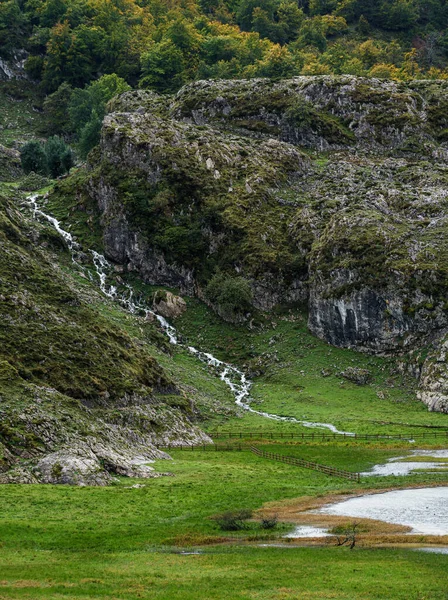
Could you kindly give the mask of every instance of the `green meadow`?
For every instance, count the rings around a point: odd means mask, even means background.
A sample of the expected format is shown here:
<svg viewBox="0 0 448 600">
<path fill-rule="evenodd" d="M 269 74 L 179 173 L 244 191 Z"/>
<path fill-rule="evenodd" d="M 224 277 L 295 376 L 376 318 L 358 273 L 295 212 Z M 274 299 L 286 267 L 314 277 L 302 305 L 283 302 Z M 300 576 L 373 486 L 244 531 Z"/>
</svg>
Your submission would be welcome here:
<svg viewBox="0 0 448 600">
<path fill-rule="evenodd" d="M 406 549 L 378 548 L 308 547 L 286 544 L 281 548 L 275 547 L 276 539 L 292 528 L 291 524 L 281 524 L 268 533 L 255 522 L 247 530 L 226 536 L 209 517 L 217 513 L 242 508 L 257 509 L 270 502 L 303 496 L 314 497 L 329 493 L 350 493 L 366 486 L 380 488 L 396 485 L 443 483 L 444 474 L 417 474 L 407 478 L 384 477 L 359 484 L 260 458 L 248 452 L 177 451 L 172 452 L 173 461 L 158 461 L 154 466 L 160 472 L 168 471 L 175 475 L 148 480 L 121 479 L 111 487 L 99 488 L 55 486 L 4 486 L 0 488 L 0 598 L 49 599 L 113 598 L 118 599 L 269 599 L 276 600 L 305 598 L 446 600 L 447 557 Z M 396 450 L 354 443 L 350 445 L 335 444 L 289 445 L 270 444 L 269 448 L 282 453 L 361 470 L 397 454 Z"/>
</svg>

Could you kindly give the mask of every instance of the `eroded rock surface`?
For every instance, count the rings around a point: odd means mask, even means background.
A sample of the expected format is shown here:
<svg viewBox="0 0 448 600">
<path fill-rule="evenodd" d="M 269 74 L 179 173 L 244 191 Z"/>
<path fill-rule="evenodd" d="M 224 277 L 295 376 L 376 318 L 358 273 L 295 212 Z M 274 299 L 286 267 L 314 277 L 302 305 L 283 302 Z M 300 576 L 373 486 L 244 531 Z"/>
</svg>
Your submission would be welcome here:
<svg viewBox="0 0 448 600">
<path fill-rule="evenodd" d="M 167 319 L 175 318 L 181 316 L 187 308 L 185 300 L 181 297 L 175 295 L 168 291 L 155 292 L 153 303 L 155 311 Z"/>
<path fill-rule="evenodd" d="M 135 271 L 149 283 L 178 287 L 182 292 L 200 296 L 214 273 L 245 278 L 251 288 L 254 307 L 267 310 L 280 303 L 299 302 L 308 305 L 310 330 L 332 344 L 378 353 L 403 352 L 438 340 L 448 325 L 446 286 L 448 279 L 447 199 L 448 175 L 447 167 L 448 83 L 443 81 L 420 81 L 405 83 L 351 77 L 315 76 L 275 82 L 268 80 L 230 81 L 199 81 L 184 87 L 172 101 L 141 91 L 125 93 L 110 104 L 111 113 L 105 118 L 99 152 L 92 156 L 83 191 L 100 209 L 106 254 L 126 270 Z"/>
</svg>

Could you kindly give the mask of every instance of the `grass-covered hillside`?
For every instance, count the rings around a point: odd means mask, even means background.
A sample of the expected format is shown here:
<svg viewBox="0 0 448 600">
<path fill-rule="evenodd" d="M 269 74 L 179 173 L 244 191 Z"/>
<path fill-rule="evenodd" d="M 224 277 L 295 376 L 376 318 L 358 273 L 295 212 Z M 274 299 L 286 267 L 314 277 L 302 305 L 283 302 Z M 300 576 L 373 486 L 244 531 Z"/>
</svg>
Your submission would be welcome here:
<svg viewBox="0 0 448 600">
<path fill-rule="evenodd" d="M 77 256 L 86 266 L 74 265 L 63 240 L 51 226 L 31 220 L 32 212 L 22 193 L 6 187 L 2 190 L 0 233 L 2 252 L 0 283 L 1 287 L 2 327 L 0 331 L 1 460 L 1 469 L 7 480 L 26 477 L 23 471 L 9 472 L 10 467 L 30 468 L 48 453 L 59 452 L 83 458 L 99 459 L 96 469 L 111 472 L 138 472 L 131 465 L 138 453 L 147 456 L 157 455 L 153 444 L 206 439 L 195 424 L 202 419 L 201 408 L 211 403 L 208 399 L 211 388 L 224 403 L 232 404 L 229 395 L 195 365 L 183 376 L 184 367 L 173 364 L 168 342 L 159 330 L 142 316 L 130 316 L 118 305 L 108 302 L 99 294 L 90 256 L 82 252 Z M 59 479 L 56 469 L 53 479 Z"/>
</svg>

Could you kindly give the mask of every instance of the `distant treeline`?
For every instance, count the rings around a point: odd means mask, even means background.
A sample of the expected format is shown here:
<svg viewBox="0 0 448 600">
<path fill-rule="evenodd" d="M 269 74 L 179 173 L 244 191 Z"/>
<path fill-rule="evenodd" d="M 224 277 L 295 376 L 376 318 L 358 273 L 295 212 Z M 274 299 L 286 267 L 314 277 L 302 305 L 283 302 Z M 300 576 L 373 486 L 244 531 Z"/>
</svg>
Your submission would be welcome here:
<svg viewBox="0 0 448 600">
<path fill-rule="evenodd" d="M 396 79 L 447 77 L 448 51 L 448 3 L 443 0 L 45 0 L 0 0 L 0 56 L 7 59 L 20 49 L 27 50 L 26 70 L 33 79 L 38 80 L 46 93 L 55 92 L 63 82 L 78 89 L 103 75 L 115 73 L 130 85 L 150 88 L 160 92 L 172 92 L 190 80 L 210 78 L 267 77 L 277 78 L 305 74 L 342 74 L 365 75 Z"/>
</svg>

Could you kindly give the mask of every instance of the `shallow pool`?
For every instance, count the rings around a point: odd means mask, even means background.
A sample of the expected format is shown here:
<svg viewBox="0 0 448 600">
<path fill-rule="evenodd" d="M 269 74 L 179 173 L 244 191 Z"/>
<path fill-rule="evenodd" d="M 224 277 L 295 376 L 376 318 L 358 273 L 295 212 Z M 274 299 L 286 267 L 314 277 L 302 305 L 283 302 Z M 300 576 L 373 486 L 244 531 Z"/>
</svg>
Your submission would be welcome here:
<svg viewBox="0 0 448 600">
<path fill-rule="evenodd" d="M 426 488 L 390 491 L 385 493 L 364 495 L 324 507 L 318 511 L 319 513 L 343 516 L 373 519 L 412 527 L 412 533 L 417 533 L 437 535 L 448 535 L 448 487 L 435 487 L 433 488 Z"/>
</svg>

